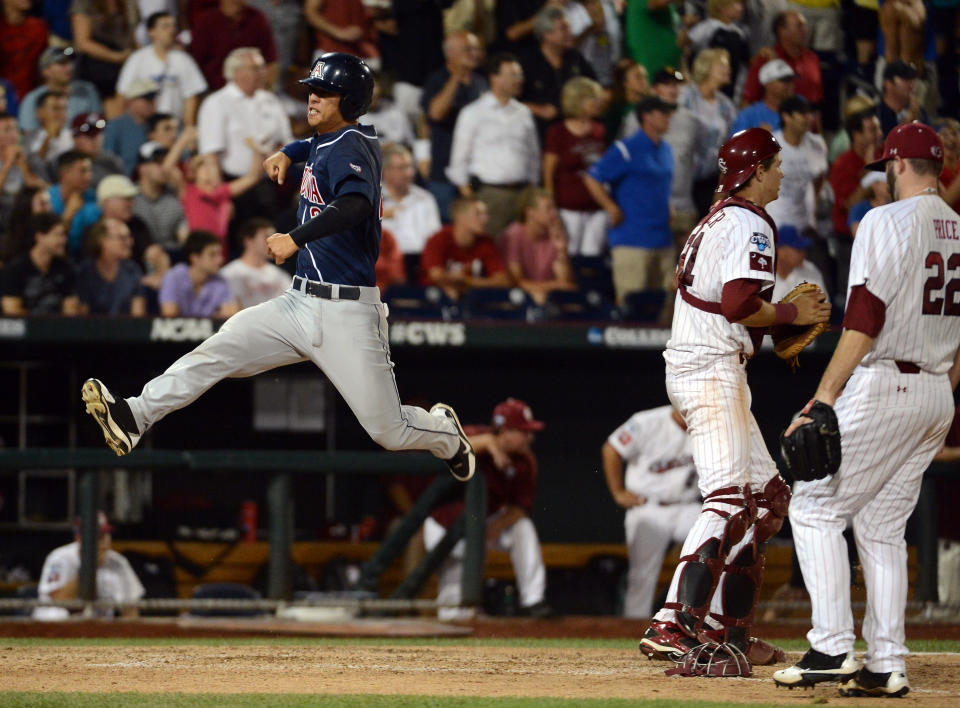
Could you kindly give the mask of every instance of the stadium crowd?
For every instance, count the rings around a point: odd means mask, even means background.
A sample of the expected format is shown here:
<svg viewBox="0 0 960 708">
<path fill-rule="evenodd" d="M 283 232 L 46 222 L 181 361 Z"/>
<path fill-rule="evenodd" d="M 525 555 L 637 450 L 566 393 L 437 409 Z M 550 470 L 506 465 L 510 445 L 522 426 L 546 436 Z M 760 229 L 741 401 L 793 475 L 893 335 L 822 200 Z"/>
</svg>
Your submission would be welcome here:
<svg viewBox="0 0 960 708">
<path fill-rule="evenodd" d="M 587 317 L 636 314 L 652 295 L 662 322 L 669 317 L 676 251 L 715 198 L 719 147 L 734 131 L 755 126 L 769 127 L 782 145 L 784 180 L 779 199 L 768 207 L 781 232 L 778 273 L 785 287 L 805 278 L 823 284 L 841 314 L 852 239 L 865 212 L 891 198 L 885 181 L 863 171 L 893 126 L 916 119 L 935 126 L 944 140 L 943 196 L 960 208 L 960 0 L 304 0 L 3 0 L 0 21 L 0 247 L 2 314 L 226 316 L 285 290 L 290 278 L 266 260 L 266 236 L 295 226 L 298 175 L 279 188 L 264 177 L 261 160 L 295 137 L 307 136 L 305 87 L 297 83 L 320 52 L 345 51 L 362 57 L 376 70 L 377 86 L 371 109 L 359 122 L 375 125 L 383 143 L 383 237 L 377 275 L 381 289 L 431 306 L 483 290 L 509 291 L 506 303 Z"/>
</svg>

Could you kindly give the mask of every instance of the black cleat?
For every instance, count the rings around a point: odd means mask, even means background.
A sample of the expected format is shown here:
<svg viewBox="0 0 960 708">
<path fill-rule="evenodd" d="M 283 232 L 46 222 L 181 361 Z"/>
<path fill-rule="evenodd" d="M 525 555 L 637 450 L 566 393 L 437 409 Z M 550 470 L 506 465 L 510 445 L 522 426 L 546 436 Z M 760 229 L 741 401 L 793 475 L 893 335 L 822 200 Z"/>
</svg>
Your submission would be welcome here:
<svg viewBox="0 0 960 708">
<path fill-rule="evenodd" d="M 129 406 L 124 399 L 113 395 L 101 381 L 92 377 L 83 384 L 81 394 L 86 410 L 101 427 L 107 445 L 119 456 L 127 454 L 136 446 L 141 436 Z"/>
<path fill-rule="evenodd" d="M 839 691 L 840 695 L 846 697 L 904 697 L 909 691 L 909 686 L 905 673 L 897 672 L 875 673 L 862 668 L 849 680 L 840 686 Z"/>
<path fill-rule="evenodd" d="M 804 655 L 794 666 L 774 672 L 773 679 L 776 685 L 789 688 L 798 687 L 809 687 L 822 682 L 843 682 L 853 677 L 859 668 L 859 663 L 852 652 L 834 656 L 821 653 L 811 648 Z"/>
<path fill-rule="evenodd" d="M 460 440 L 460 446 L 456 454 L 445 461 L 452 475 L 459 481 L 466 482 L 473 477 L 476 467 L 476 457 L 472 446 L 460 423 L 458 418 L 452 407 L 443 403 L 437 403 L 429 410 L 432 415 L 444 416 L 450 419 L 456 426 Z"/>
</svg>

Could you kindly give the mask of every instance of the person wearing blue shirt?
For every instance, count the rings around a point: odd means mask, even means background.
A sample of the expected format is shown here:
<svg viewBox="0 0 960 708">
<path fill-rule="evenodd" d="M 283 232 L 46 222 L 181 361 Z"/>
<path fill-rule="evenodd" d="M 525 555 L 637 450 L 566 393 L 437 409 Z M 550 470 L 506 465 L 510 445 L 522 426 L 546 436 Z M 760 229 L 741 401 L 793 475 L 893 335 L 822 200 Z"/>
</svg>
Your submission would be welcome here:
<svg viewBox="0 0 960 708">
<path fill-rule="evenodd" d="M 147 122 L 155 112 L 155 99 L 160 87 L 153 81 L 146 79 L 136 79 L 125 93 L 126 103 L 126 112 L 120 116 L 107 122 L 104 132 L 103 148 L 121 158 L 126 166 L 128 176 L 132 176 L 138 162 L 139 149 L 147 140 Z"/>
<path fill-rule="evenodd" d="M 67 96 L 67 119 L 69 124 L 78 115 L 94 112 L 98 114 L 102 110 L 100 98 L 95 87 L 92 83 L 74 78 L 75 51 L 70 47 L 48 47 L 41 56 L 37 65 L 44 82 L 25 95 L 20 105 L 19 114 L 20 127 L 25 133 L 36 130 L 41 127 L 37 115 L 37 105 L 43 95 L 51 91 L 62 93 Z"/>
<path fill-rule="evenodd" d="M 616 141 L 584 177 L 585 186 L 609 216 L 608 240 L 613 262 L 613 281 L 618 303 L 622 304 L 626 293 L 650 289 L 672 290 L 676 257 L 670 225 L 669 201 L 674 167 L 673 152 L 663 137 L 669 129 L 671 115 L 676 106 L 656 96 L 647 96 L 640 101 L 636 109 L 642 128 L 629 138 Z M 609 194 L 603 183 L 609 185 Z"/>
<path fill-rule="evenodd" d="M 792 68 L 782 59 L 774 59 L 764 64 L 760 69 L 759 80 L 763 87 L 763 99 L 741 110 L 736 117 L 731 128 L 731 134 L 754 127 L 762 127 L 771 132 L 781 129 L 779 110 L 780 102 L 794 94 L 794 84 L 795 74 Z"/>
</svg>

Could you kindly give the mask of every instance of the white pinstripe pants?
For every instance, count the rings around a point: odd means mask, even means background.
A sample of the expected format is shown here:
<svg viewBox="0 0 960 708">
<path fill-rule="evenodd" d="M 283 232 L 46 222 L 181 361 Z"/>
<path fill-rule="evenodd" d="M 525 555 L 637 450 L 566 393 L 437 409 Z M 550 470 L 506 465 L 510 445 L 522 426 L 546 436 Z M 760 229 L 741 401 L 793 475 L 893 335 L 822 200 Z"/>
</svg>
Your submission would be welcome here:
<svg viewBox="0 0 960 708">
<path fill-rule="evenodd" d="M 706 367 L 681 374 L 673 373 L 668 364 L 666 382 L 668 396 L 688 425 L 693 457 L 698 472 L 700 492 L 704 496 L 724 487 L 749 485 L 754 492 L 759 492 L 778 472 L 764 442 L 758 426 L 750 410 L 751 398 L 744 364 L 740 362 L 739 354 L 720 357 Z M 714 513 L 700 513 L 683 545 L 681 555 L 691 555 L 707 540 L 722 537 L 727 520 Z M 675 571 L 667 597 L 667 602 L 676 602 L 679 579 L 687 563 L 680 563 Z M 711 612 L 724 614 L 720 600 L 725 580 L 722 576 L 711 603 Z M 709 501 L 703 508 L 712 508 L 732 514 L 737 513 L 743 507 Z M 754 531 L 752 526 L 741 541 L 731 549 L 729 557 L 734 557 L 744 545 L 752 542 Z M 654 616 L 658 621 L 675 621 L 675 610 L 662 609 Z"/>
<path fill-rule="evenodd" d="M 862 633 L 869 647 L 864 659 L 868 670 L 876 672 L 904 671 L 906 657 L 904 618 L 908 587 L 905 526 L 918 498 L 923 473 L 945 439 L 955 409 L 947 375 L 901 374 L 892 362 L 881 362 L 868 368 L 857 367 L 835 407 L 841 433 L 843 461 L 836 476 L 813 482 L 796 482 L 790 512 L 797 554 L 811 599 L 813 627 L 807 636 L 813 649 L 833 656 L 854 650 L 854 629 L 850 598 L 850 575 L 846 546 L 841 533 L 851 520 L 867 587 L 867 604 Z"/>
</svg>

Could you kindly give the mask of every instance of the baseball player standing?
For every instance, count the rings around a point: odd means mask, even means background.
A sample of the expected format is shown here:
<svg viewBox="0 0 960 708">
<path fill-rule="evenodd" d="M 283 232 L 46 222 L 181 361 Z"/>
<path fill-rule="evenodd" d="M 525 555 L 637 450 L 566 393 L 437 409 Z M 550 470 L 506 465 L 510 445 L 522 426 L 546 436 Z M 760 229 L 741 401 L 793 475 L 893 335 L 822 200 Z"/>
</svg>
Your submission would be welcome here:
<svg viewBox="0 0 960 708">
<path fill-rule="evenodd" d="M 777 197 L 781 180 L 779 144 L 766 129 L 754 128 L 736 133 L 721 147 L 719 158 L 720 182 L 717 190 L 729 195 L 715 204 L 691 234 L 681 254 L 676 273 L 678 289 L 671 335 L 665 352 L 667 393 L 687 425 L 704 506 L 684 543 L 664 607 L 655 616 L 639 647 L 650 658 L 676 659 L 710 638 L 747 655 L 755 663 L 765 663 L 774 657 L 761 655 L 748 633 L 762 578 L 765 542 L 778 531 L 787 512 L 791 492 L 776 470 L 750 409 L 751 397 L 744 365 L 757 352 L 767 326 L 780 323 L 807 324 L 829 320 L 830 306 L 822 293 L 809 293 L 792 303 L 773 305 L 769 301 L 775 278 L 776 226 L 763 207 Z"/>
<path fill-rule="evenodd" d="M 375 129 L 356 124 L 369 105 L 374 85 L 371 71 L 360 59 L 343 53 L 327 53 L 318 58 L 304 82 L 310 90 L 307 117 L 315 136 L 289 144 L 263 162 L 269 177 L 281 184 L 292 162 L 305 162 L 298 213 L 300 225 L 287 234 L 274 234 L 268 238 L 268 250 L 278 264 L 297 253 L 297 268 L 291 289 L 278 297 L 236 314 L 215 334 L 146 385 L 140 396 L 123 399 L 113 394 L 97 379 L 88 379 L 81 390 L 86 409 L 101 426 L 107 443 L 118 455 L 129 453 L 149 427 L 171 412 L 189 404 L 218 381 L 228 377 L 247 377 L 280 366 L 310 359 L 328 376 L 370 436 L 387 450 L 424 449 L 445 460 L 455 478 L 466 481 L 474 473 L 475 455 L 451 406 L 437 403 L 429 412 L 400 403 L 390 358 L 386 306 L 380 302 L 374 268 L 380 244 L 381 154 Z"/>
<path fill-rule="evenodd" d="M 867 168 L 885 171 L 895 202 L 870 210 L 861 222 L 852 251 L 844 331 L 813 398 L 835 409 L 841 437 L 842 461 L 835 476 L 795 484 L 791 516 L 795 545 L 812 604 L 811 648 L 796 665 L 773 674 L 778 686 L 803 686 L 825 681 L 842 681 L 842 695 L 901 696 L 908 692 L 904 619 L 908 585 L 904 529 L 919 495 L 923 473 L 944 441 L 954 413 L 950 369 L 956 367 L 960 333 L 960 307 L 956 295 L 960 282 L 954 275 L 960 263 L 960 217 L 938 195 L 938 176 L 942 169 L 943 145 L 933 129 L 916 122 L 898 126 L 887 136 L 882 157 Z M 851 520 L 867 587 L 867 604 L 862 633 L 868 647 L 861 670 L 854 656 L 854 626 L 849 594 L 850 574 L 842 532 Z M 785 432 L 789 436 L 808 417 L 799 417 Z"/>
<path fill-rule="evenodd" d="M 700 513 L 700 504 L 696 473 L 686 424 L 674 407 L 667 405 L 636 413 L 612 433 L 602 447 L 603 468 L 608 487 L 615 502 L 626 510 L 624 525 L 630 563 L 624 605 L 624 617 L 650 617 L 659 573 L 669 543 L 683 541 Z"/>
</svg>

